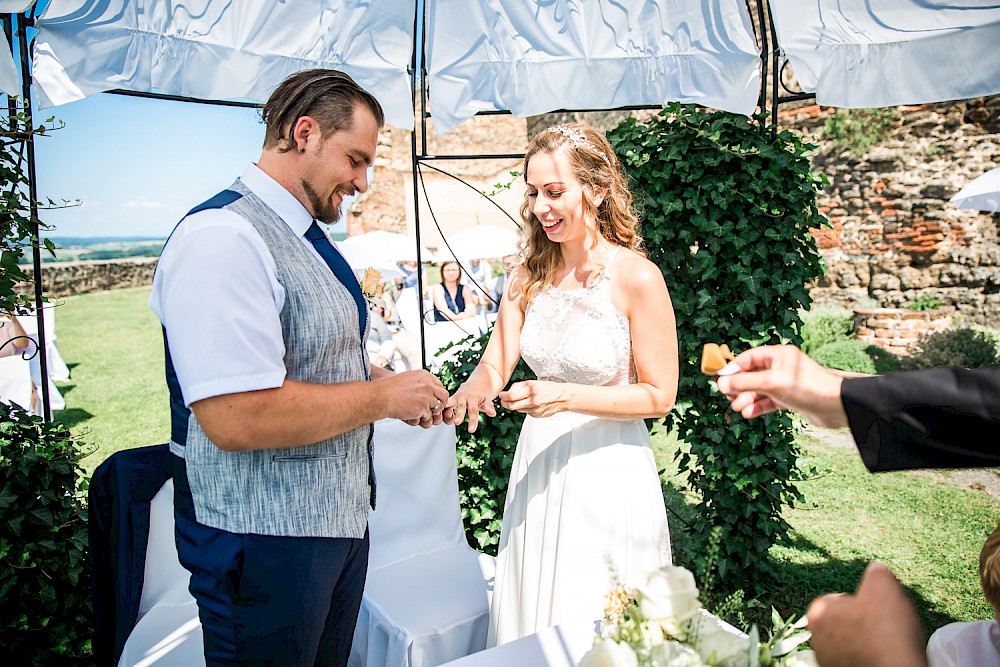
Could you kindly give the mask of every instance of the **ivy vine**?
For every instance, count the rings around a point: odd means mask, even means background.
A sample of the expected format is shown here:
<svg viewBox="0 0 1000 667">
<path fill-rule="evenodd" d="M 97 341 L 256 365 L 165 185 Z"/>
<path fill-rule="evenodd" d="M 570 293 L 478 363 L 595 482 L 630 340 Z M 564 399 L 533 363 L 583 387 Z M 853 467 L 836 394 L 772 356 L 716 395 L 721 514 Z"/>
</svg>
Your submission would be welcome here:
<svg viewBox="0 0 1000 667">
<path fill-rule="evenodd" d="M 781 413 L 746 422 L 731 412 L 727 401 L 699 371 L 700 352 L 705 342 L 724 343 L 737 352 L 760 344 L 801 343 L 799 309 L 808 308 L 811 300 L 805 285 L 822 274 L 823 264 L 810 229 L 829 224 L 817 210 L 816 197 L 826 178 L 812 174 L 806 153 L 813 149 L 792 132 L 765 126 L 766 113 L 751 118 L 724 112 L 709 112 L 674 103 L 646 123 L 629 119 L 607 134 L 633 182 L 649 258 L 662 268 L 676 313 L 680 354 L 679 405 L 665 420 L 690 447 L 677 452 L 679 463 L 699 501 L 689 539 L 673 541 L 683 557 L 696 564 L 713 542 L 715 572 L 698 577 L 718 582 L 718 595 L 739 590 L 758 591 L 773 585 L 776 571 L 767 551 L 789 533 L 781 510 L 802 500 L 794 482 L 801 478 L 792 417 Z"/>
<path fill-rule="evenodd" d="M 0 116 L 0 223 L 0 312 L 26 312 L 32 305 L 32 296 L 17 291 L 18 285 L 29 281 L 30 277 L 19 262 L 25 250 L 38 246 L 43 248 L 54 258 L 56 248 L 51 240 L 39 237 L 37 231 L 47 229 L 46 225 L 37 217 L 33 215 L 29 187 L 29 176 L 25 146 L 33 137 L 42 136 L 59 127 L 51 117 L 43 123 L 33 127 L 29 116 L 22 110 L 15 109 L 12 113 Z M 54 207 L 60 205 L 51 200 L 47 200 L 48 205 Z"/>
</svg>

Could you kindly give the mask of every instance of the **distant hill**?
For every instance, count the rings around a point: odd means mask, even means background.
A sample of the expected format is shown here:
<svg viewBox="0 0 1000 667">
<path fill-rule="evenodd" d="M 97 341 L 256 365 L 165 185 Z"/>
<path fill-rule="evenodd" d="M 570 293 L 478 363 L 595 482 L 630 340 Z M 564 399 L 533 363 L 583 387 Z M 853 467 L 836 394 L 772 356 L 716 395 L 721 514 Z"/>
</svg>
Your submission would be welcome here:
<svg viewBox="0 0 1000 667">
<path fill-rule="evenodd" d="M 101 244 L 136 243 L 150 242 L 154 241 L 165 242 L 165 237 L 158 238 L 150 237 L 67 237 L 56 236 L 54 237 L 48 237 L 56 246 L 67 247 L 77 247 Z"/>
<path fill-rule="evenodd" d="M 166 240 L 165 238 L 134 237 L 49 237 L 56 247 L 55 259 L 43 248 L 41 257 L 43 263 L 85 260 L 105 260 L 135 257 L 158 257 Z M 19 264 L 31 264 L 32 260 L 30 250 L 22 253 Z"/>
</svg>

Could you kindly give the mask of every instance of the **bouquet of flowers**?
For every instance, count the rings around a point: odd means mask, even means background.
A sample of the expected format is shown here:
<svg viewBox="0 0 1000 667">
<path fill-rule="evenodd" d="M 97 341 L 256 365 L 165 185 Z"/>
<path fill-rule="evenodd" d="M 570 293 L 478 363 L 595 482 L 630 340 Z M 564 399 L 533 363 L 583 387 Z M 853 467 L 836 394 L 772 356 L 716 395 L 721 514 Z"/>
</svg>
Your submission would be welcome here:
<svg viewBox="0 0 1000 667">
<path fill-rule="evenodd" d="M 753 627 L 748 635 L 702 609 L 693 575 L 683 567 L 667 566 L 650 574 L 645 584 L 634 589 L 619 585 L 610 592 L 602 626 L 594 646 L 582 659 L 580 667 L 691 667 L 703 666 L 726 667 L 816 667 L 815 655 L 801 646 L 811 636 L 805 629 L 805 617 L 794 623 L 783 621 L 776 612 L 772 612 L 773 627 L 769 641 L 761 642 L 757 628 Z"/>
</svg>

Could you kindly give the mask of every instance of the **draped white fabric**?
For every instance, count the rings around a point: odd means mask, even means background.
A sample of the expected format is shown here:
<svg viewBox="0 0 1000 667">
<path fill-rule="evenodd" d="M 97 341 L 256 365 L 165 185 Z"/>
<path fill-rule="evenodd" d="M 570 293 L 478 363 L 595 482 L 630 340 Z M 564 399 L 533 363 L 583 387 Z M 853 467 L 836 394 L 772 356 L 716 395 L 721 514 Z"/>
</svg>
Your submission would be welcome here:
<svg viewBox="0 0 1000 667">
<path fill-rule="evenodd" d="M 753 31 L 744 3 L 719 0 L 621 0 L 614 2 L 581 2 L 575 0 L 529 3 L 522 0 L 429 0 L 428 59 L 431 114 L 440 133 L 454 127 L 479 111 L 505 109 L 520 117 L 561 109 L 600 109 L 634 105 L 658 105 L 673 101 L 690 102 L 745 114 L 753 113 L 758 98 L 760 62 Z"/>
<path fill-rule="evenodd" d="M 23 13 L 35 0 L 0 0 L 0 13 Z"/>
<path fill-rule="evenodd" d="M 866 108 L 970 98 L 1000 93 L 1000 3 L 995 0 L 771 0 L 778 39 L 802 88 L 816 94 L 818 104 L 851 108 Z"/>
<path fill-rule="evenodd" d="M 19 73 L 11 52 L 10 46 L 5 34 L 0 33 L 0 92 L 15 97 L 21 94 Z M 0 0 L 0 13 L 10 13 L 14 14 L 23 12 L 31 5 L 34 0 Z"/>
<path fill-rule="evenodd" d="M 572 0 L 426 0 L 427 62 L 431 109 L 438 132 L 452 128 L 478 111 L 506 109 L 521 117 L 557 109 L 593 109 L 683 101 L 748 114 L 755 108 L 760 79 L 758 50 L 744 3 L 727 0 L 618 0 L 609 3 Z M 115 88 L 199 98 L 264 100 L 275 84 L 292 72 L 309 67 L 335 67 L 347 71 L 380 99 L 393 126 L 413 127 L 407 69 L 412 51 L 415 0 L 240 0 L 195 0 L 185 3 L 143 3 L 132 0 L 53 0 L 40 20 L 33 59 L 37 98 L 42 108 Z M 1000 61 L 1000 0 L 771 0 L 778 39 L 805 91 L 815 92 L 821 105 L 866 107 L 960 99 L 1000 93 L 1000 76 L 993 64 Z M 0 54 L 0 87 L 11 93 L 13 61 Z M 0 8 L 23 9 L 30 0 L 0 0 Z"/>
<path fill-rule="evenodd" d="M 41 108 L 71 102 L 104 90 L 123 89 L 216 100 L 240 98 L 263 103 L 277 83 L 293 72 L 314 67 L 343 69 L 379 99 L 391 124 L 408 128 L 414 126 L 407 68 L 412 52 L 413 4 L 396 0 L 297 0 L 288 3 L 271 0 L 242 0 L 235 2 L 200 0 L 178 3 L 125 0 L 53 0 L 40 19 L 33 58 L 38 103 Z"/>
<path fill-rule="evenodd" d="M 18 71 L 10 50 L 10 46 L 4 33 L 0 32 L 0 92 L 15 97 L 20 96 L 20 81 Z"/>
</svg>

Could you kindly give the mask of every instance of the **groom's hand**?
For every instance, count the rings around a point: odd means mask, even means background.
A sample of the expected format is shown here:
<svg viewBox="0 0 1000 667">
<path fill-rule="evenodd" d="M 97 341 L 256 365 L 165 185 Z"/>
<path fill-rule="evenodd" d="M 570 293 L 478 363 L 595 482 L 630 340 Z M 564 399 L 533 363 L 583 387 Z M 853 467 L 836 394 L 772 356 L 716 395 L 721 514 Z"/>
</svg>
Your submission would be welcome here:
<svg viewBox="0 0 1000 667">
<path fill-rule="evenodd" d="M 411 425 L 418 425 L 425 428 L 442 423 L 449 398 L 448 393 L 437 377 L 425 370 L 414 370 L 375 380 L 383 390 L 389 416 L 403 421 Z"/>
</svg>

